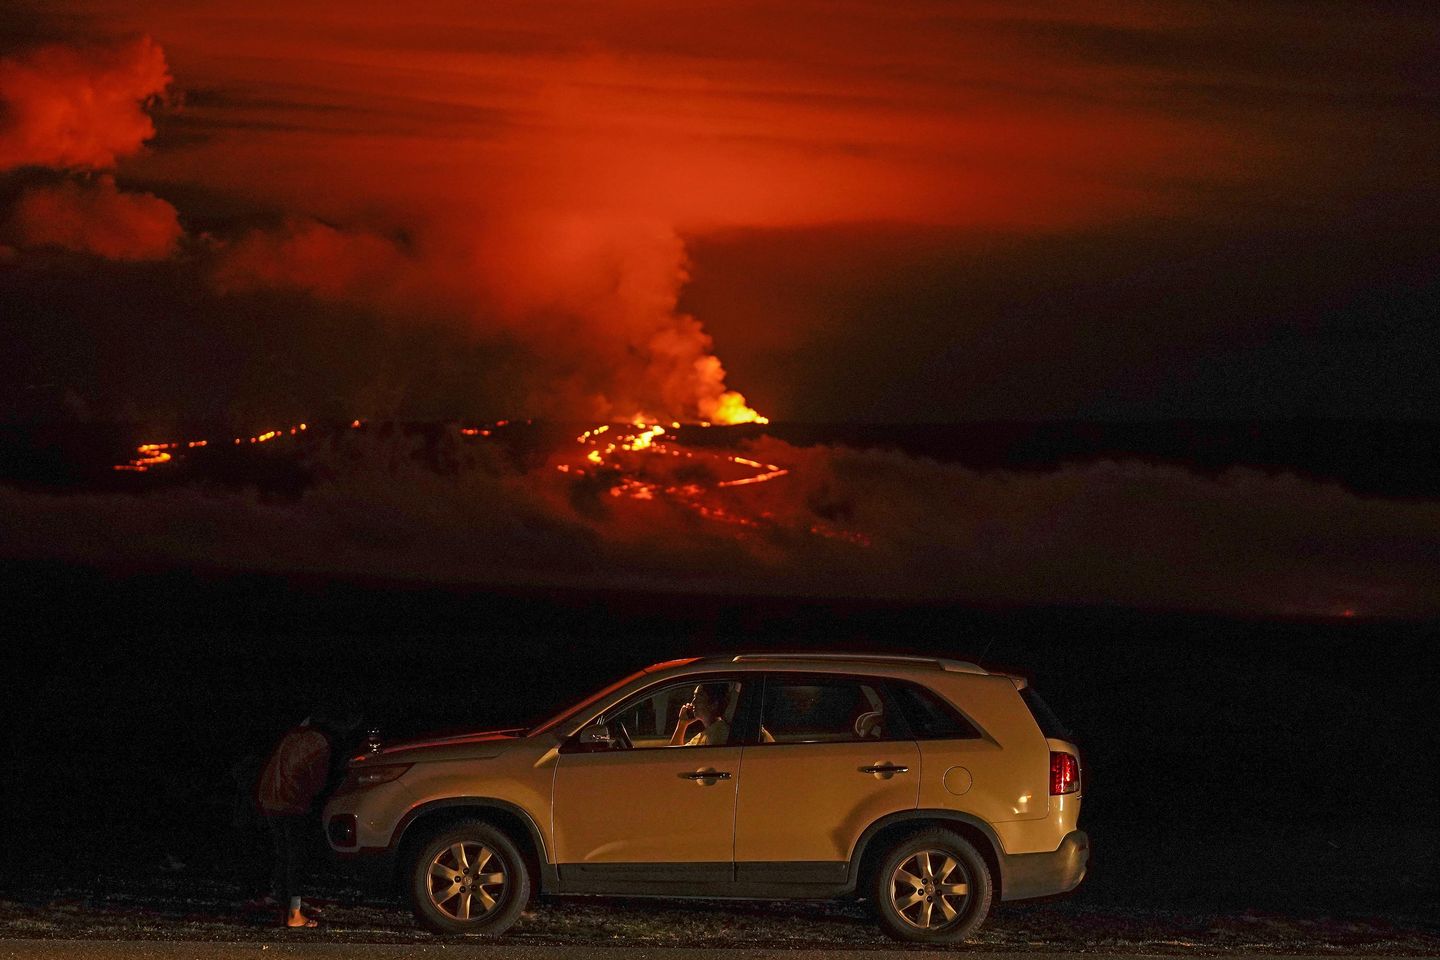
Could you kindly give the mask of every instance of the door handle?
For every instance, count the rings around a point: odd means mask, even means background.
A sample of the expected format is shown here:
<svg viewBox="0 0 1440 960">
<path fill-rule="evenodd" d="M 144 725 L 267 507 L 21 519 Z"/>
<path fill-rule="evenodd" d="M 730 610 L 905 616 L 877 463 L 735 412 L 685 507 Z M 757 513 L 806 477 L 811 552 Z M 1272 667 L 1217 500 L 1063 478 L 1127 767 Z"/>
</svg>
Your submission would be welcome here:
<svg viewBox="0 0 1440 960">
<path fill-rule="evenodd" d="M 909 766 L 890 764 L 887 763 L 868 766 L 859 768 L 859 772 L 876 775 L 890 775 L 908 772 Z"/>
<path fill-rule="evenodd" d="M 704 770 L 701 771 L 678 774 L 681 778 L 696 781 L 709 781 L 730 780 L 732 776 L 730 772 L 725 772 L 710 770 Z"/>
</svg>

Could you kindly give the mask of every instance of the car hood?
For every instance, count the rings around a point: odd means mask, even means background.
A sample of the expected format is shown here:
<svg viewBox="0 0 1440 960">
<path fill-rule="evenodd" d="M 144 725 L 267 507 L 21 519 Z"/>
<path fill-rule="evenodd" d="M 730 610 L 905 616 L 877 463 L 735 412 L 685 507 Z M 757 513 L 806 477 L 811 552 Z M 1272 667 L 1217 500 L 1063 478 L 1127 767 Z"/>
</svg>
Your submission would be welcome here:
<svg viewBox="0 0 1440 960">
<path fill-rule="evenodd" d="M 524 739 L 525 729 L 468 732 L 443 736 L 418 738 L 383 744 L 378 753 L 367 753 L 355 758 L 352 763 L 360 764 L 428 761 L 461 758 L 479 759 L 496 756 L 510 745 Z"/>
</svg>

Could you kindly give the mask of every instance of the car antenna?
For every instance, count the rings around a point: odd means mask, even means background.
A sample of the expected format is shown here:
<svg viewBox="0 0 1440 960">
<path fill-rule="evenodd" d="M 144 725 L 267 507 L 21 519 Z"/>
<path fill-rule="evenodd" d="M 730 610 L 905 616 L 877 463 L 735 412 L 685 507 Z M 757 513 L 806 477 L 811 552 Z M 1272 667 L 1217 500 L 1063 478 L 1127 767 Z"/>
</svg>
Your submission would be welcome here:
<svg viewBox="0 0 1440 960">
<path fill-rule="evenodd" d="M 986 659 L 988 652 L 995 640 L 995 636 L 993 635 L 987 642 L 978 659 L 982 661 Z"/>
</svg>

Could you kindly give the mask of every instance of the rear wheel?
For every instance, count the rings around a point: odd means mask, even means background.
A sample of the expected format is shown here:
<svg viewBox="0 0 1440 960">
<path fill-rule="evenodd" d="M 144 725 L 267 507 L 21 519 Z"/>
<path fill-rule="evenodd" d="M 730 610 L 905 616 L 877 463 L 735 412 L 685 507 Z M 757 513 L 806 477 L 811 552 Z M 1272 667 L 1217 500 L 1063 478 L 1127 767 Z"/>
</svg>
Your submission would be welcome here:
<svg viewBox="0 0 1440 960">
<path fill-rule="evenodd" d="M 882 928 L 893 937 L 910 942 L 944 944 L 961 942 L 977 931 L 988 914 L 994 888 L 987 865 L 974 846 L 954 831 L 936 828 L 919 832 L 899 842 L 883 857 L 872 877 L 870 894 Z"/>
<path fill-rule="evenodd" d="M 531 881 L 524 860 L 513 842 L 501 831 L 482 821 L 464 821 L 450 825 L 419 846 L 409 866 L 409 890 L 413 912 L 418 922 L 431 931 L 444 934 L 501 934 L 517 920 L 529 898 Z"/>
</svg>

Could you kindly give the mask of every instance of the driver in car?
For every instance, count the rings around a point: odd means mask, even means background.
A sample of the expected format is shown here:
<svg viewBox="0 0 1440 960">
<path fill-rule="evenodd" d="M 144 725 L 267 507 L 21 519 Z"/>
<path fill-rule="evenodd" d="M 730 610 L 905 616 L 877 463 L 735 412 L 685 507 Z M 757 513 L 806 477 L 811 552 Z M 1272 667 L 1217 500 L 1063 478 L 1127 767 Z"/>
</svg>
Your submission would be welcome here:
<svg viewBox="0 0 1440 960">
<path fill-rule="evenodd" d="M 670 742 L 670 746 L 726 745 L 730 735 L 729 725 L 723 715 L 725 703 L 727 699 L 725 687 L 718 685 L 702 685 L 695 686 L 690 702 L 682 706 Z M 703 728 L 691 737 L 690 730 L 698 722 Z"/>
</svg>

